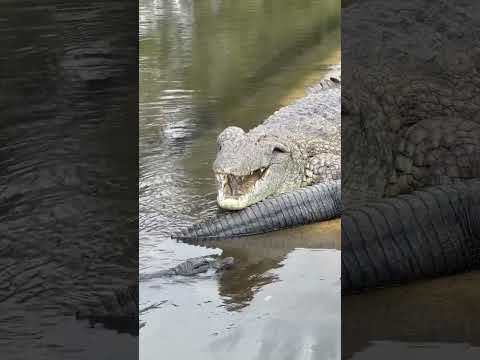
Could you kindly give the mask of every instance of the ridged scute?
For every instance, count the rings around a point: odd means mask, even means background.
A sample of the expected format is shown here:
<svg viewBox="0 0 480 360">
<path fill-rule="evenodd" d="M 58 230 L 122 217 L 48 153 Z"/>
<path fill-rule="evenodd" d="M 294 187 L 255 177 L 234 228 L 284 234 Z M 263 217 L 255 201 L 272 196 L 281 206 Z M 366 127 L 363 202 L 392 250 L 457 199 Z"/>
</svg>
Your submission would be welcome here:
<svg viewBox="0 0 480 360">
<path fill-rule="evenodd" d="M 243 210 L 224 214 L 194 225 L 172 236 L 173 238 L 186 241 L 191 240 L 207 240 L 237 237 L 264 233 L 294 226 L 316 222 L 333 218 L 340 216 L 342 210 L 340 180 L 308 186 L 295 191 L 268 198 Z"/>
<path fill-rule="evenodd" d="M 475 179 L 450 185 L 431 187 L 410 194 L 382 200 L 365 205 L 346 209 L 342 216 L 342 291 L 347 292 L 402 282 L 418 278 L 445 275 L 476 268 L 480 265 L 480 180 Z"/>
</svg>

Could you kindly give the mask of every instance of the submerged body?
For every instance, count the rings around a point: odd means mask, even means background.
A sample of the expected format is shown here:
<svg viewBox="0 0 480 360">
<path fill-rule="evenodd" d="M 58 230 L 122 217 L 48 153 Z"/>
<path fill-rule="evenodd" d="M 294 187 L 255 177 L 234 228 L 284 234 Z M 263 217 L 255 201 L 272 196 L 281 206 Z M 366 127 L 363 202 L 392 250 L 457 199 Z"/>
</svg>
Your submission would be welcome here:
<svg viewBox="0 0 480 360">
<path fill-rule="evenodd" d="M 189 259 L 174 267 L 166 270 L 163 270 L 149 274 L 141 274 L 139 278 L 142 280 L 147 280 L 160 277 L 175 276 L 193 276 L 200 273 L 206 272 L 210 269 L 214 269 L 216 272 L 226 270 L 232 268 L 235 262 L 233 257 L 227 257 L 223 259 L 217 259 L 211 256 L 203 256 Z"/>
<path fill-rule="evenodd" d="M 220 207 L 231 210 L 243 209 L 268 197 L 292 191 L 312 184 L 340 179 L 341 162 L 340 135 L 340 100 L 341 92 L 340 67 L 338 66 L 323 80 L 317 85 L 309 89 L 305 97 L 296 102 L 277 111 L 262 124 L 247 132 L 237 127 L 228 127 L 219 136 L 217 141 L 218 151 L 213 167 L 217 183 L 217 202 Z"/>
</svg>

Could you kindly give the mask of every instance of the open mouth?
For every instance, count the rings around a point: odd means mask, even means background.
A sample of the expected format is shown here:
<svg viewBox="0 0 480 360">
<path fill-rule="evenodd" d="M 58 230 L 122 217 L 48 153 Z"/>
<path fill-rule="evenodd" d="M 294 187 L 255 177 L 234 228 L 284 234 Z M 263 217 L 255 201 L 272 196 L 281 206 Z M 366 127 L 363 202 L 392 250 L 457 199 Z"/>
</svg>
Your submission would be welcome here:
<svg viewBox="0 0 480 360">
<path fill-rule="evenodd" d="M 254 171 L 247 175 L 240 176 L 229 174 L 217 173 L 216 177 L 219 189 L 218 194 L 218 201 L 221 206 L 228 209 L 237 209 L 245 206 L 246 196 L 254 191 L 256 185 L 265 177 L 268 172 L 268 167 L 264 168 L 261 168 Z"/>
</svg>

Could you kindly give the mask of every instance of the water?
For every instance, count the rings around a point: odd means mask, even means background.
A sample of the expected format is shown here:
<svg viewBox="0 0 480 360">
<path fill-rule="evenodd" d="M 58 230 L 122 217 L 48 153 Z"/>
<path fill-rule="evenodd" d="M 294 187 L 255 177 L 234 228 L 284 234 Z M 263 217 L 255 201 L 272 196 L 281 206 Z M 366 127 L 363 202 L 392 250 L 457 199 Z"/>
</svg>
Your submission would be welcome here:
<svg viewBox="0 0 480 360">
<path fill-rule="evenodd" d="M 142 359 L 157 359 L 160 354 L 166 358 L 185 359 L 195 357 L 205 359 L 245 359 L 338 359 L 340 355 L 340 279 L 339 220 L 250 238 L 195 246 L 174 242 L 168 237 L 173 230 L 216 214 L 215 190 L 211 167 L 216 151 L 215 138 L 226 126 L 233 125 L 248 129 L 258 124 L 274 111 L 303 95 L 303 89 L 319 80 L 332 64 L 340 60 L 340 1 L 204 1 L 152 1 L 140 0 L 140 273 L 146 273 L 171 267 L 190 257 L 213 254 L 236 257 L 239 266 L 221 275 L 207 273 L 191 279 L 170 278 L 145 281 L 140 284 L 140 309 L 147 309 L 141 312 L 140 350 Z"/>
<path fill-rule="evenodd" d="M 342 358 L 355 360 L 387 358 L 397 360 L 408 358 L 419 359 L 431 358 L 440 359 L 480 359 L 480 324 L 478 320 L 480 291 L 478 287 L 480 272 L 472 272 L 437 279 L 420 281 L 404 286 L 400 286 L 342 298 Z"/>
<path fill-rule="evenodd" d="M 155 359 L 161 354 L 167 358 L 184 359 L 201 354 L 203 359 L 257 359 L 339 359 L 340 339 L 339 251 L 338 225 L 334 223 L 305 229 L 222 244 L 217 244 L 226 256 L 233 256 L 240 262 L 237 267 L 219 276 L 207 273 L 194 278 L 178 279 L 157 279 L 141 285 L 141 307 L 155 304 L 155 308 L 142 313 L 141 320 L 147 322 L 140 332 L 140 354 L 142 359 Z M 193 253 L 207 253 L 199 249 L 182 249 Z M 183 253 L 177 249 L 174 253 Z"/>
</svg>

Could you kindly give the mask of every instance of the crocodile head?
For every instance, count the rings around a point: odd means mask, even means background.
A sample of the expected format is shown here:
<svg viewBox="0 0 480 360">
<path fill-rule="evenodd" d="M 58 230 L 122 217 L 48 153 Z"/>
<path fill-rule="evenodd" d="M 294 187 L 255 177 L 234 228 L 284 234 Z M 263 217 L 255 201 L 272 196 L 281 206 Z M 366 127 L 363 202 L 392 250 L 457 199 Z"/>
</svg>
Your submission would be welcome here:
<svg viewBox="0 0 480 360">
<path fill-rule="evenodd" d="M 220 207 L 231 210 L 241 209 L 260 201 L 269 196 L 283 192 L 299 187 L 303 177 L 303 170 L 295 159 L 294 149 L 285 142 L 273 136 L 262 134 L 245 133 L 240 127 L 227 127 L 219 136 L 217 142 L 217 156 L 213 166 L 217 184 L 217 201 Z"/>
<path fill-rule="evenodd" d="M 217 263 L 217 267 L 216 272 L 220 272 L 225 270 L 229 270 L 233 268 L 236 265 L 235 260 L 233 257 L 226 257 L 219 262 Z"/>
</svg>

